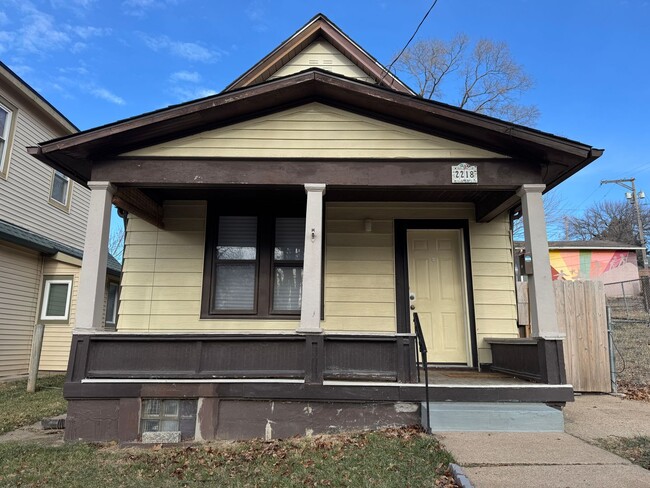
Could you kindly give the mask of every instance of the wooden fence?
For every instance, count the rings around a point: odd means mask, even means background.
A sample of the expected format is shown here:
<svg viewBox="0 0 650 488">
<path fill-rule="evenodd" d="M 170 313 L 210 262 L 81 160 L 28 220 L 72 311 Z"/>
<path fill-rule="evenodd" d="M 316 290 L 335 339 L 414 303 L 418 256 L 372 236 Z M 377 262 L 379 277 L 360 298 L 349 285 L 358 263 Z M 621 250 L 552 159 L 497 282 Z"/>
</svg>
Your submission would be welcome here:
<svg viewBox="0 0 650 488">
<path fill-rule="evenodd" d="M 565 333 L 564 352 L 567 382 L 572 384 L 576 392 L 611 392 L 609 353 L 607 330 L 605 294 L 602 282 L 592 281 L 558 281 L 553 282 L 555 294 L 558 324 L 561 332 Z M 530 329 L 527 282 L 518 282 L 517 287 L 519 326 L 525 326 L 528 333 Z"/>
</svg>

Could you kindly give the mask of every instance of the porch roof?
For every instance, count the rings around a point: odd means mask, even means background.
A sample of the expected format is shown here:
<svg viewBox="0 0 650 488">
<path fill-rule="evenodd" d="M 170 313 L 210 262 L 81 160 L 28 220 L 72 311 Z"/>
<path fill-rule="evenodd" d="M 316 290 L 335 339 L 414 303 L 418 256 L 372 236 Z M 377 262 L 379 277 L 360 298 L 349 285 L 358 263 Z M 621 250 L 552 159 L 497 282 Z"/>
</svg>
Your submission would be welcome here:
<svg viewBox="0 0 650 488">
<path fill-rule="evenodd" d="M 35 157 L 84 185 L 91 179 L 93 167 L 98 163 L 114 160 L 119 154 L 173 139 L 228 125 L 314 101 L 335 106 L 381 120 L 509 156 L 511 165 L 535 165 L 541 169 L 541 179 L 549 190 L 600 156 L 603 151 L 582 143 L 445 104 L 340 76 L 315 68 L 289 76 L 152 112 L 43 143 L 27 150 Z"/>
</svg>

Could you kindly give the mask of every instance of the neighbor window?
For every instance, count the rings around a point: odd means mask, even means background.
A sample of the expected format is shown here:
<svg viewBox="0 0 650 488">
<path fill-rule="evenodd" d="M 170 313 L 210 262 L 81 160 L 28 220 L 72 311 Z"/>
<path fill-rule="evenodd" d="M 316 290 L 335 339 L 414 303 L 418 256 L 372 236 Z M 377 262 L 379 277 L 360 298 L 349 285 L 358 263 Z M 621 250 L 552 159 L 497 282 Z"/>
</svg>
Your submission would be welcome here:
<svg viewBox="0 0 650 488">
<path fill-rule="evenodd" d="M 41 314 L 40 316 L 41 320 L 54 321 L 68 321 L 69 315 L 70 302 L 72 287 L 72 278 L 57 278 L 45 278 L 44 287 Z"/>
<path fill-rule="evenodd" d="M 6 177 L 9 161 L 9 152 L 10 142 L 9 140 L 12 117 L 12 111 L 0 103 L 0 176 Z"/>
<path fill-rule="evenodd" d="M 277 317 L 298 315 L 301 307 L 304 251 L 305 219 L 301 217 L 268 215 L 223 215 L 213 216 L 208 234 L 205 271 L 203 316 L 236 316 Z"/>
<path fill-rule="evenodd" d="M 64 210 L 69 210 L 71 193 L 71 182 L 69 178 L 58 171 L 54 171 L 52 177 L 52 181 L 50 195 L 50 203 Z"/>
<path fill-rule="evenodd" d="M 181 440 L 193 439 L 195 434 L 197 403 L 196 399 L 143 399 L 140 424 L 140 432 L 181 432 Z"/>
<path fill-rule="evenodd" d="M 117 311 L 118 293 L 119 287 L 117 283 L 112 283 L 112 282 L 108 284 L 108 288 L 106 308 L 106 317 L 105 322 L 107 326 L 115 326 L 116 322 Z"/>
</svg>

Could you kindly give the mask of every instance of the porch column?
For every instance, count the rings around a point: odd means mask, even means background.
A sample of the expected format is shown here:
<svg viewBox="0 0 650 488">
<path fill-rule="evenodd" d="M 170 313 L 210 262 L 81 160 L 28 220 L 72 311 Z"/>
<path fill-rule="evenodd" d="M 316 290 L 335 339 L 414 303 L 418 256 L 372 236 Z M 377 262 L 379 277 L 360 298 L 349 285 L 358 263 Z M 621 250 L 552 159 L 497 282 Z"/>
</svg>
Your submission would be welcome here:
<svg viewBox="0 0 650 488">
<path fill-rule="evenodd" d="M 82 265 L 77 302 L 75 333 L 87 333 L 96 331 L 101 328 L 106 281 L 106 271 L 108 255 L 108 242 L 109 238 L 112 197 L 116 189 L 111 183 L 102 181 L 92 181 L 87 183 L 91 190 L 91 194 Z"/>
<path fill-rule="evenodd" d="M 548 339 L 562 339 L 564 335 L 559 332 L 556 314 L 554 291 L 552 281 L 547 235 L 542 196 L 545 185 L 541 184 L 525 184 L 517 191 L 517 195 L 521 198 L 526 248 L 526 252 L 530 256 L 532 267 L 532 274 L 528 274 L 529 304 L 533 337 Z"/>
<path fill-rule="evenodd" d="M 296 332 L 301 333 L 321 333 L 320 321 L 321 309 L 322 267 L 322 237 L 323 197 L 326 188 L 326 184 L 304 184 L 307 195 L 307 202 L 305 228 L 305 236 L 301 314 L 300 324 Z"/>
</svg>

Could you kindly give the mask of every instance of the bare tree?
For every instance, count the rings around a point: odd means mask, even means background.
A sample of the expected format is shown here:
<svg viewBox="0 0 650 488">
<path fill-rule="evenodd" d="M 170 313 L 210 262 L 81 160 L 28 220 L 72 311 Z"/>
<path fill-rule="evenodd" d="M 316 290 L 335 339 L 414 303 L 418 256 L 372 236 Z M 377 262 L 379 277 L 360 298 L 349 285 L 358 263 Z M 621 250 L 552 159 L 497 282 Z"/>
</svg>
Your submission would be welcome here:
<svg viewBox="0 0 650 488">
<path fill-rule="evenodd" d="M 568 218 L 564 211 L 564 202 L 560 193 L 551 191 L 543 195 L 543 201 L 548 240 L 560 240 L 565 239 L 565 223 Z M 513 234 L 514 240 L 524 241 L 523 216 L 513 222 Z"/>
<path fill-rule="evenodd" d="M 114 256 L 117 260 L 121 262 L 123 257 L 125 236 L 125 231 L 122 225 L 111 230 L 109 237 L 109 253 Z"/>
<path fill-rule="evenodd" d="M 569 234 L 572 239 L 587 240 L 608 240 L 633 245 L 640 245 L 638 234 L 638 225 L 634 206 L 625 201 L 601 201 L 595 203 L 584 211 L 581 217 L 569 217 Z M 650 211 L 647 207 L 641 206 L 641 216 L 645 235 L 650 234 Z"/>
<path fill-rule="evenodd" d="M 539 116 L 539 111 L 535 105 L 523 105 L 518 101 L 523 93 L 532 88 L 533 82 L 521 66 L 513 60 L 507 44 L 486 39 L 481 39 L 472 46 L 467 35 L 459 34 L 449 41 L 435 39 L 421 40 L 405 50 L 401 57 L 394 64 L 396 71 L 404 73 L 416 80 L 419 95 L 426 98 L 451 102 L 465 109 L 523 124 L 533 124 Z M 457 96 L 446 94 L 443 89 L 458 90 Z"/>
</svg>

